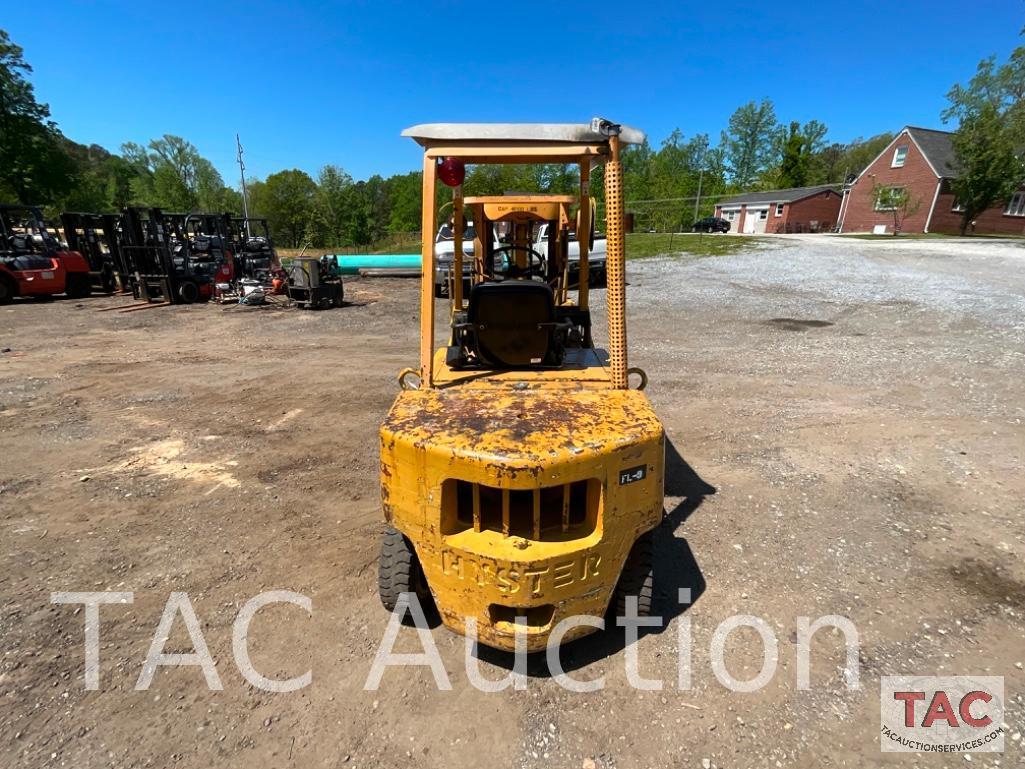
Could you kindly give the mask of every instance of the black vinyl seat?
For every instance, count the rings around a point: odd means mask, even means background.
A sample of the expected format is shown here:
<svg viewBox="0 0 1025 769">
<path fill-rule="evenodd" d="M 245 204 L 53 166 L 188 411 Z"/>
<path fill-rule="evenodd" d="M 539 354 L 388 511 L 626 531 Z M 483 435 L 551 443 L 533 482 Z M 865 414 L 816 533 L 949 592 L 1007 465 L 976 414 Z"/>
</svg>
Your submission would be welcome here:
<svg viewBox="0 0 1025 769">
<path fill-rule="evenodd" d="M 547 284 L 529 280 L 507 280 L 476 284 L 471 290 L 464 322 L 456 324 L 455 329 L 462 342 L 462 358 L 466 361 L 470 352 L 476 364 L 491 368 L 512 368 L 561 365 L 564 355 L 566 337 L 573 324 L 557 320 L 553 291 Z"/>
</svg>

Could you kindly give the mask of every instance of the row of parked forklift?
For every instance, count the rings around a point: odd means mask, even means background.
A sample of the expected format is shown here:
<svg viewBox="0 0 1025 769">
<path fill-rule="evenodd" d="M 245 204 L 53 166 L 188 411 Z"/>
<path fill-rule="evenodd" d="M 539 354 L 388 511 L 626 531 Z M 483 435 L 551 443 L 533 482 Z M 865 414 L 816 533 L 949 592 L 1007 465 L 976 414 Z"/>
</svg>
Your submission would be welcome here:
<svg viewBox="0 0 1025 769">
<path fill-rule="evenodd" d="M 241 280 L 268 285 L 282 270 L 265 219 L 236 217 L 229 214 L 171 213 L 150 207 L 128 207 L 120 214 L 64 212 L 58 221 L 45 221 L 38 206 L 0 205 L 0 305 L 19 297 L 49 297 L 60 293 L 72 298 L 124 290 L 145 301 L 180 304 L 210 300 L 218 290 L 236 290 Z"/>
</svg>

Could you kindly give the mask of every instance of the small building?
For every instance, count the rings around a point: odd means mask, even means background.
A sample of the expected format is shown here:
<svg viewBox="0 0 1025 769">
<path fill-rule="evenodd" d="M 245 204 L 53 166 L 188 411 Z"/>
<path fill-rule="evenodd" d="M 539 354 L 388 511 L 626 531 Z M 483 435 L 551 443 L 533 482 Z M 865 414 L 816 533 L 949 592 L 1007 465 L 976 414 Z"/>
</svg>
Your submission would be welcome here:
<svg viewBox="0 0 1025 769">
<path fill-rule="evenodd" d="M 959 234 L 962 215 L 951 184 L 958 174 L 952 132 L 909 126 L 902 129 L 894 139 L 844 192 L 840 218 L 842 232 L 858 232 L 893 233 L 895 226 L 893 208 L 886 205 L 886 195 L 879 195 L 880 190 L 907 193 L 910 203 L 901 226 L 901 232 Z M 1008 200 L 992 207 L 977 217 L 971 231 L 983 234 L 1025 234 L 1025 191 L 1018 191 Z"/>
<path fill-rule="evenodd" d="M 825 232 L 831 231 L 838 221 L 842 197 L 836 185 L 820 185 L 816 186 L 746 193 L 728 198 L 717 204 L 715 215 L 731 222 L 731 231 L 745 234 Z"/>
</svg>

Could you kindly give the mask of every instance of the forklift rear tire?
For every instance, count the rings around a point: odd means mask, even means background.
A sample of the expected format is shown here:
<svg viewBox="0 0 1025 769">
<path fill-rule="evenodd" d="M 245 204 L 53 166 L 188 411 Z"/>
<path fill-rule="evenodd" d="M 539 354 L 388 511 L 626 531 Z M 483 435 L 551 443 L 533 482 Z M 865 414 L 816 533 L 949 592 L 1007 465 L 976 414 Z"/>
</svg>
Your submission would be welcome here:
<svg viewBox="0 0 1025 769">
<path fill-rule="evenodd" d="M 426 584 L 421 565 L 414 548 L 408 539 L 398 530 L 388 526 L 383 535 L 379 565 L 378 583 L 380 599 L 383 605 L 389 612 L 394 611 L 401 593 L 415 592 L 422 601 L 427 593 Z"/>
<path fill-rule="evenodd" d="M 638 601 L 637 614 L 642 617 L 651 616 L 653 607 L 654 585 L 654 532 L 650 530 L 637 539 L 626 561 L 614 594 L 613 605 L 617 617 L 626 616 L 626 601 L 629 596 L 636 596 Z"/>
<path fill-rule="evenodd" d="M 178 291 L 179 296 L 183 303 L 190 304 L 199 300 L 199 292 L 198 285 L 192 281 L 186 281 L 179 284 Z"/>
<path fill-rule="evenodd" d="M 15 293 L 15 291 L 10 280 L 4 277 L 0 277 L 0 305 L 6 305 L 12 303 Z"/>
</svg>

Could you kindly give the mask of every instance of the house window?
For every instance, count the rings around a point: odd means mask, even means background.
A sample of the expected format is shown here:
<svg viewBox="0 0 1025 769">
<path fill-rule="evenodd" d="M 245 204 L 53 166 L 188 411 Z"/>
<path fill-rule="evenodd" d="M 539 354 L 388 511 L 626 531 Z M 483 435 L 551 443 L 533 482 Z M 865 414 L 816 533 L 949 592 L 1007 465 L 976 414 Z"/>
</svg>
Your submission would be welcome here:
<svg viewBox="0 0 1025 769">
<path fill-rule="evenodd" d="M 900 206 L 903 202 L 906 190 L 902 187 L 886 187 L 878 190 L 875 197 L 874 210 L 879 211 L 892 211 Z"/>
<path fill-rule="evenodd" d="M 761 209 L 759 212 L 759 220 L 766 220 L 768 217 L 768 209 Z"/>
<path fill-rule="evenodd" d="M 1025 216 L 1025 192 L 1017 192 L 1012 197 L 1005 211 L 1005 215 L 1016 216 Z"/>
<path fill-rule="evenodd" d="M 896 168 L 902 168 L 905 164 L 906 158 L 908 151 L 908 146 L 898 146 L 895 150 L 892 160 L 891 167 Z"/>
<path fill-rule="evenodd" d="M 777 203 L 775 209 L 775 216 L 780 217 L 783 215 L 784 205 L 783 203 Z"/>
<path fill-rule="evenodd" d="M 736 214 L 736 210 L 727 210 L 723 212 L 723 216 L 727 221 L 733 222 L 735 218 Z"/>
<path fill-rule="evenodd" d="M 952 205 L 951 211 L 953 212 L 960 213 L 964 212 L 964 205 L 959 199 L 955 198 Z"/>
</svg>

